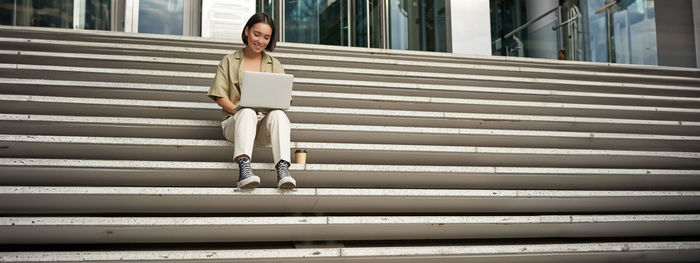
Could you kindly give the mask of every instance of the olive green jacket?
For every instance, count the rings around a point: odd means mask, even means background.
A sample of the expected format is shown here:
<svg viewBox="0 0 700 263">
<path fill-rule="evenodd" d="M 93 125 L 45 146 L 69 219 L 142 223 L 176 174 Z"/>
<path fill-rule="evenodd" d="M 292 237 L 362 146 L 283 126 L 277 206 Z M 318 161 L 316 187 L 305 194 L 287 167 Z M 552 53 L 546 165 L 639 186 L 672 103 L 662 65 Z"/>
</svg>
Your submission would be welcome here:
<svg viewBox="0 0 700 263">
<path fill-rule="evenodd" d="M 243 49 L 235 51 L 234 53 L 225 56 L 220 62 L 218 66 L 217 72 L 207 94 L 212 100 L 216 101 L 217 97 L 224 97 L 229 99 L 236 105 L 240 105 L 240 86 L 242 79 L 244 67 L 243 64 Z M 263 53 L 261 72 L 281 73 L 285 73 L 283 66 L 277 59 L 264 52 Z M 223 118 L 225 119 L 232 114 L 222 109 Z"/>
</svg>

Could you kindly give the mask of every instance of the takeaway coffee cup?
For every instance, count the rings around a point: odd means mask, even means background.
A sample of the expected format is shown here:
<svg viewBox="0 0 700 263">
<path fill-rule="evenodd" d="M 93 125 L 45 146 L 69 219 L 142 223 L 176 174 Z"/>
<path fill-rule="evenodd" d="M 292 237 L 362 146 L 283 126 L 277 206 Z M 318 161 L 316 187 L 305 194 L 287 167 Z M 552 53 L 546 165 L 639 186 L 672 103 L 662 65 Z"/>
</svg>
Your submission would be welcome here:
<svg viewBox="0 0 700 263">
<path fill-rule="evenodd" d="M 307 151 L 303 149 L 300 149 L 295 151 L 296 163 L 300 164 L 304 164 L 306 163 L 307 155 Z"/>
</svg>

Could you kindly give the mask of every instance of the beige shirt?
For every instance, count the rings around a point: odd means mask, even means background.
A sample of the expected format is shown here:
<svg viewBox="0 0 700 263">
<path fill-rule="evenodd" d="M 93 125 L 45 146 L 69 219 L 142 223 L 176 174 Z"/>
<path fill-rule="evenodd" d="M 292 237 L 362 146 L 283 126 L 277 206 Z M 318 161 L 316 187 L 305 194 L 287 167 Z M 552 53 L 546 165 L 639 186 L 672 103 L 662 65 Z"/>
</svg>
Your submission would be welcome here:
<svg viewBox="0 0 700 263">
<path fill-rule="evenodd" d="M 229 99 L 236 105 L 240 105 L 240 86 L 243 74 L 244 67 L 243 64 L 243 49 L 235 51 L 234 53 L 225 56 L 220 62 L 214 79 L 207 94 L 215 102 L 217 97 L 224 97 Z M 281 63 L 275 58 L 263 52 L 261 72 L 281 73 L 284 74 L 284 69 Z M 223 118 L 225 119 L 232 114 L 222 109 Z"/>
</svg>

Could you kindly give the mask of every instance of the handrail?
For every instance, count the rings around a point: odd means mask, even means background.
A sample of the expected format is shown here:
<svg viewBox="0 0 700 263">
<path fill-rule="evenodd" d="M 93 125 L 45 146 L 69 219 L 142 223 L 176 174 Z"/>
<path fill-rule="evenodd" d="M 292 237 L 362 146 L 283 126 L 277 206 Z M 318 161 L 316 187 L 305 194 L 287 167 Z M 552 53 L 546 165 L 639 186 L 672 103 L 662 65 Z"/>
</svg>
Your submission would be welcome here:
<svg viewBox="0 0 700 263">
<path fill-rule="evenodd" d="M 555 30 L 572 22 L 580 17 L 580 15 L 577 15 L 567 20 L 556 26 L 554 26 L 553 25 L 552 30 Z"/>
<path fill-rule="evenodd" d="M 614 0 L 610 2 L 609 2 L 604 5 L 599 9 L 595 11 L 595 14 L 599 14 L 606 10 L 607 9 L 613 6 L 619 2 L 619 0 Z"/>
<path fill-rule="evenodd" d="M 492 42 L 492 45 L 495 44 L 502 39 L 504 39 L 508 38 L 517 33 L 523 30 L 532 24 L 538 21 L 553 12 L 559 10 L 560 6 L 558 6 L 544 13 L 538 17 L 530 21 L 526 22 L 526 23 L 507 34 L 503 37 L 499 38 Z"/>
</svg>

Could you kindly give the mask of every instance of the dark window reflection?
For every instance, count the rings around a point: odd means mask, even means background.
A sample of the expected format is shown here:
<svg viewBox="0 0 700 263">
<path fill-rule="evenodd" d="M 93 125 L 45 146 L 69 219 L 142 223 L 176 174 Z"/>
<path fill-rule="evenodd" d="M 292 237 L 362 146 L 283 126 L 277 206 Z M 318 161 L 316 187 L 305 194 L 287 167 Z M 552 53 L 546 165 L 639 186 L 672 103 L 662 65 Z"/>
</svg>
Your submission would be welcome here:
<svg viewBox="0 0 700 263">
<path fill-rule="evenodd" d="M 111 0 L 87 0 L 85 6 L 85 29 L 104 30 L 111 30 Z"/>
<path fill-rule="evenodd" d="M 349 46 L 356 46 L 367 47 L 367 4 L 366 0 L 286 0 L 284 3 L 285 41 L 292 42 Z"/>
<path fill-rule="evenodd" d="M 73 1 L 36 0 L 0 0 L 0 24 L 6 25 L 29 26 L 45 27 L 68 28 L 73 28 Z"/>
<path fill-rule="evenodd" d="M 389 0 L 390 30 L 390 47 L 393 49 L 403 49 L 433 51 L 446 51 L 446 21 L 445 0 Z"/>
<path fill-rule="evenodd" d="M 285 40 L 289 42 L 310 43 L 315 44 L 319 44 L 319 11 L 318 7 L 320 1 L 308 0 L 287 0 L 285 3 Z"/>
<path fill-rule="evenodd" d="M 15 0 L 0 0 L 0 25 L 13 25 L 14 15 L 14 10 Z"/>
</svg>

